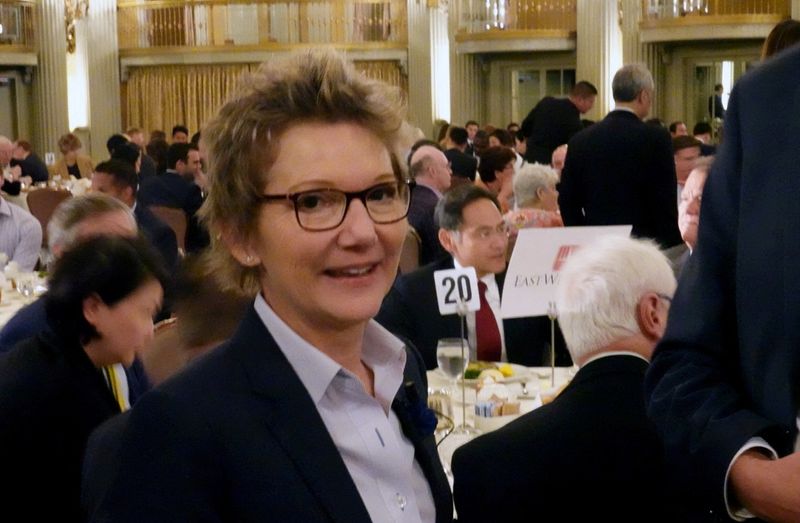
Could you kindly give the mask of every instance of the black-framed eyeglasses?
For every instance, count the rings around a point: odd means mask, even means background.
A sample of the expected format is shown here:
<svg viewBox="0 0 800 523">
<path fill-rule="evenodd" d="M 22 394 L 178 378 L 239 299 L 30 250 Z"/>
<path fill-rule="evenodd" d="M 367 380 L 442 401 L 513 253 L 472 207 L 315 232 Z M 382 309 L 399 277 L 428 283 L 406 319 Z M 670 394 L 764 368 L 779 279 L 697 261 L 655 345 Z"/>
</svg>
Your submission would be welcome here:
<svg viewBox="0 0 800 523">
<path fill-rule="evenodd" d="M 398 182 L 389 182 L 378 184 L 361 191 L 347 192 L 331 188 L 314 189 L 292 193 L 258 196 L 262 204 L 278 201 L 287 201 L 293 204 L 297 221 L 300 227 L 309 231 L 324 231 L 336 228 L 343 222 L 352 199 L 360 199 L 373 222 L 377 224 L 390 224 L 401 220 L 406 217 L 411 199 L 411 190 L 415 183 L 412 179 Z"/>
</svg>

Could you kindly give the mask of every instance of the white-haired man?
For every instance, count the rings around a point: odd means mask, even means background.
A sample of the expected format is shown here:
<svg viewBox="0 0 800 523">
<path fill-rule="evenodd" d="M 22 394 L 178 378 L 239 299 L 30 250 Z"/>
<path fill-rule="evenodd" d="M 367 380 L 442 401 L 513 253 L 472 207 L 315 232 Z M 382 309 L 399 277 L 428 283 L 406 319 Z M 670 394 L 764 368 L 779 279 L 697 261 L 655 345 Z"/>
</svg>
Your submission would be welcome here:
<svg viewBox="0 0 800 523">
<path fill-rule="evenodd" d="M 677 284 L 667 260 L 652 242 L 625 238 L 607 237 L 579 250 L 569 259 L 561 273 L 557 299 L 559 321 L 570 352 L 580 369 L 565 390 L 551 403 L 525 415 L 501 429 L 478 438 L 458 449 L 453 457 L 454 495 L 459 521 L 524 521 L 534 515 L 540 521 L 592 521 L 605 511 L 615 521 L 668 521 L 661 443 L 646 416 L 642 385 L 653 349 L 664 332 L 671 298 Z M 565 491 L 578 494 L 571 503 L 563 503 Z"/>
</svg>

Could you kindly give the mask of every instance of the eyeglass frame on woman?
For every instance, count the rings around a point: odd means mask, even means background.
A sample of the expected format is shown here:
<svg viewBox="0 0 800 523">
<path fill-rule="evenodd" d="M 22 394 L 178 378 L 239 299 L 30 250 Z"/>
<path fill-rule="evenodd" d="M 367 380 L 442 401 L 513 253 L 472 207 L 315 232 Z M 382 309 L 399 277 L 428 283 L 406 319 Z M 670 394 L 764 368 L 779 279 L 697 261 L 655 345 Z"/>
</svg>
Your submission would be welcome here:
<svg viewBox="0 0 800 523">
<path fill-rule="evenodd" d="M 359 198 L 373 223 L 381 225 L 396 223 L 407 217 L 410 206 L 412 189 L 416 184 L 415 180 L 406 179 L 392 182 L 385 182 L 373 185 L 361 191 L 344 191 L 333 188 L 326 188 L 312 189 L 290 193 L 278 194 L 262 194 L 257 197 L 260 203 L 264 204 L 279 201 L 286 201 L 291 203 L 294 209 L 297 223 L 304 230 L 312 232 L 322 232 L 335 229 L 343 223 L 353 199 Z M 322 192 L 343 194 L 345 198 L 345 203 L 339 221 L 334 225 L 322 228 L 307 227 L 301 222 L 300 213 L 297 203 L 299 198 L 309 194 Z M 408 196 L 404 213 L 397 218 L 385 221 L 376 220 L 367 203 L 367 195 L 375 190 L 393 185 L 400 193 L 405 185 Z"/>
</svg>

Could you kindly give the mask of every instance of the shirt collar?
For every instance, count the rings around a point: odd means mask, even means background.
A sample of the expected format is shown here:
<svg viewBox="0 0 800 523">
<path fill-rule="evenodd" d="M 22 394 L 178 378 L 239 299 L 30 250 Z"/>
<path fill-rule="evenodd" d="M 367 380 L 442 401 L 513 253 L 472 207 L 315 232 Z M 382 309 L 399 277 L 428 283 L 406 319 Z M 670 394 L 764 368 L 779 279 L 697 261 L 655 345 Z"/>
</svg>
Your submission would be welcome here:
<svg viewBox="0 0 800 523">
<path fill-rule="evenodd" d="M 480 281 L 484 282 L 487 286 L 487 290 L 497 289 L 498 287 L 497 282 L 495 277 L 496 275 L 492 273 L 489 273 L 478 279 Z M 464 269 L 465 267 L 459 263 L 457 259 L 453 256 L 453 261 L 455 269 Z"/>
<path fill-rule="evenodd" d="M 354 375 L 304 339 L 289 327 L 271 308 L 260 293 L 255 300 L 255 310 L 315 403 L 319 404 L 328 388 L 337 376 L 347 376 L 357 379 Z M 402 382 L 406 359 L 405 344 L 373 320 L 366 325 L 363 343 L 362 361 L 373 370 L 375 396 L 387 413 Z"/>
<path fill-rule="evenodd" d="M 614 111 L 625 111 L 633 114 L 637 116 L 638 119 L 638 116 L 633 109 L 629 108 L 630 107 L 619 106 L 615 106 Z"/>
<path fill-rule="evenodd" d="M 427 184 L 424 180 L 417 180 L 416 183 L 417 186 L 422 186 L 432 191 L 438 198 L 442 198 L 443 194 L 441 192 L 431 185 Z"/>
<path fill-rule="evenodd" d="M 628 351 L 612 351 L 602 352 L 593 356 L 584 362 L 581 368 L 587 365 L 592 362 L 606 357 L 615 356 L 633 356 L 638 358 L 644 361 L 649 365 L 650 362 L 644 357 L 636 352 Z"/>
<path fill-rule="evenodd" d="M 4 198 L 0 197 L 0 214 L 6 215 L 9 216 L 11 215 L 11 210 L 10 205 Z"/>
</svg>

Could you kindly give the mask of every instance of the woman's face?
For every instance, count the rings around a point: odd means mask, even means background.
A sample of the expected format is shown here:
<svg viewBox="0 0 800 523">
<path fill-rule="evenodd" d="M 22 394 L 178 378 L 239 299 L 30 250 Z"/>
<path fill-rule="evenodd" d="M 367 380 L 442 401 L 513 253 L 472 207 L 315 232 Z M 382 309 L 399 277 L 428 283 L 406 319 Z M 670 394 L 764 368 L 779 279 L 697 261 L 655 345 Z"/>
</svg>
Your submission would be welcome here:
<svg viewBox="0 0 800 523">
<path fill-rule="evenodd" d="M 91 340 L 86 346 L 87 353 L 97 367 L 121 362 L 125 366 L 132 364 L 137 353 L 147 346 L 153 336 L 153 319 L 161 306 L 163 295 L 161 284 L 156 280 L 150 278 L 125 298 L 110 306 L 105 304 L 98 296 L 92 296 L 84 300 L 84 317 L 97 331 L 100 337 Z"/>
<path fill-rule="evenodd" d="M 261 284 L 264 297 L 276 313 L 299 334 L 341 329 L 368 321 L 376 314 L 396 275 L 401 247 L 407 228 L 407 220 L 380 225 L 373 222 L 361 200 L 355 198 L 349 203 L 344 220 L 337 228 L 324 231 L 309 231 L 299 227 L 294 207 L 289 200 L 272 201 L 263 205 L 259 215 L 257 229 L 238 259 L 244 264 L 261 265 Z M 388 151 L 376 136 L 361 126 L 351 123 L 302 123 L 289 128 L 280 138 L 278 157 L 269 172 L 264 194 L 274 195 L 324 188 L 330 188 L 348 192 L 364 190 L 378 184 L 396 181 Z"/>
<path fill-rule="evenodd" d="M 558 192 L 554 185 L 549 185 L 539 190 L 540 208 L 549 211 L 558 211 Z"/>
</svg>

